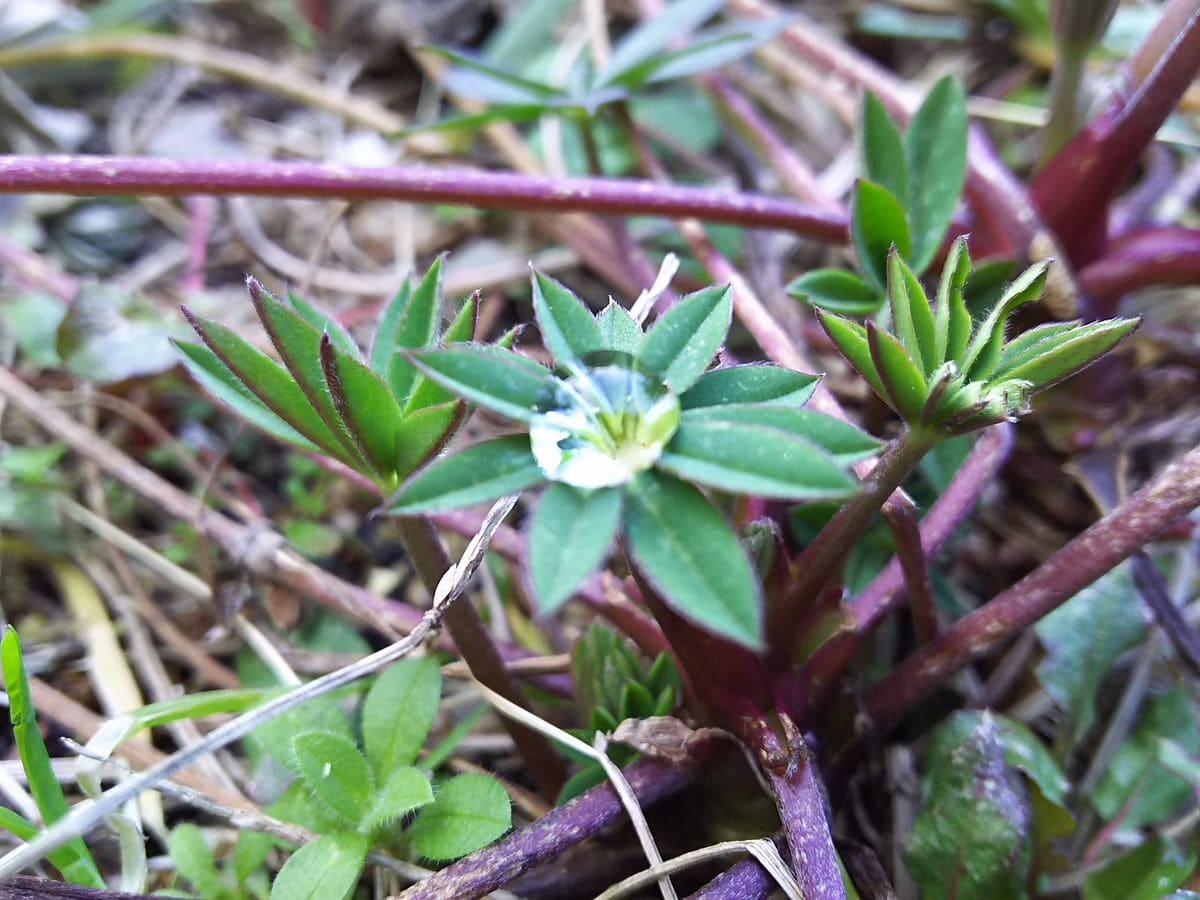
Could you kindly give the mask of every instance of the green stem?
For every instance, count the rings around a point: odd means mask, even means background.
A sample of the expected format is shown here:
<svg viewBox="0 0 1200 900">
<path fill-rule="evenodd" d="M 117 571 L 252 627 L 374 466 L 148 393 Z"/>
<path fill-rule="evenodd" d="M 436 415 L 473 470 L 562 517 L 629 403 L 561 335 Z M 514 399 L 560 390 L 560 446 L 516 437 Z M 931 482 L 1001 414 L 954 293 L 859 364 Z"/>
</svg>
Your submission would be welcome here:
<svg viewBox="0 0 1200 900">
<path fill-rule="evenodd" d="M 1068 47 L 1063 45 L 1052 74 L 1049 108 L 1049 119 L 1042 133 L 1042 145 L 1039 165 L 1044 165 L 1058 153 L 1076 133 L 1080 123 L 1079 95 L 1087 56 L 1087 48 Z"/>
<path fill-rule="evenodd" d="M 467 598 L 463 597 L 450 604 L 443 620 L 472 675 L 481 683 L 524 708 L 529 706 L 520 687 L 509 673 L 500 654 L 478 614 Z M 395 519 L 401 540 L 421 580 L 432 595 L 442 577 L 452 563 L 432 523 L 425 517 L 400 517 Z M 504 724 L 545 797 L 556 797 L 565 780 L 565 770 L 562 760 L 545 737 L 502 716 Z"/>
<path fill-rule="evenodd" d="M 837 573 L 851 550 L 866 531 L 875 515 L 922 458 L 940 440 L 934 433 L 908 428 L 893 440 L 863 483 L 860 491 L 844 504 L 800 557 L 797 567 L 799 573 L 785 594 L 773 600 L 767 611 L 768 651 L 772 659 L 786 666 L 798 637 L 795 631 L 803 613 Z"/>
</svg>

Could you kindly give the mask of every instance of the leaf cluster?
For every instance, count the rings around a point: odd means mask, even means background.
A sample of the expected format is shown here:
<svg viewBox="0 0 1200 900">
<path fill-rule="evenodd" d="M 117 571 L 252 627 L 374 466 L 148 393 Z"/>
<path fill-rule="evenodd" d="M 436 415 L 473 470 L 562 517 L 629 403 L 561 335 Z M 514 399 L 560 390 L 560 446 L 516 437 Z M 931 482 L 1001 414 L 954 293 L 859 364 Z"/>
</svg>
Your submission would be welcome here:
<svg viewBox="0 0 1200 900">
<path fill-rule="evenodd" d="M 819 309 L 816 315 L 833 342 L 878 394 L 910 427 L 943 436 L 973 430 L 1027 412 L 1031 395 L 1067 378 L 1109 351 L 1138 325 L 1137 319 L 1115 319 L 1084 323 L 1078 321 L 1050 323 L 1033 328 L 1011 340 L 1005 339 L 1008 320 L 1017 309 L 1041 297 L 1049 262 L 1036 263 L 1015 279 L 981 320 L 974 322 L 963 298 L 963 289 L 972 268 L 964 237 L 954 241 L 943 271 L 935 306 L 931 303 L 914 271 L 894 248 L 887 258 L 887 293 L 891 318 L 886 328 L 869 321 L 864 325 Z"/>
<path fill-rule="evenodd" d="M 442 300 L 442 264 L 439 258 L 418 283 L 407 282 L 385 307 L 369 353 L 364 353 L 339 323 L 294 293 L 279 301 L 252 277 L 247 283 L 256 313 L 283 365 L 276 362 L 229 328 L 184 308 L 184 313 L 203 343 L 176 342 L 188 370 L 214 397 L 270 435 L 303 450 L 332 457 L 390 489 L 445 445 L 463 418 L 464 406 L 446 391 L 422 377 L 404 355 L 404 350 L 468 341 L 475 331 L 478 297 L 471 297 L 443 333 L 439 331 Z"/>
<path fill-rule="evenodd" d="M 681 300 L 646 331 L 615 302 L 595 316 L 565 286 L 537 272 L 533 280 L 534 312 L 544 342 L 559 367 L 556 372 L 516 352 L 480 345 L 411 352 L 407 356 L 427 378 L 472 403 L 521 423 L 530 431 L 480 443 L 428 465 L 409 479 L 387 505 L 390 513 L 410 515 L 476 504 L 550 482 L 528 525 L 530 588 L 542 612 L 551 612 L 567 600 L 605 559 L 615 538 L 623 534 L 631 561 L 663 597 L 683 614 L 721 634 L 753 647 L 761 642 L 761 587 L 736 533 L 696 485 L 720 491 L 798 500 L 845 498 L 857 487 L 846 467 L 878 450 L 878 442 L 847 423 L 800 408 L 816 387 L 817 378 L 770 365 L 734 366 L 707 371 L 731 324 L 732 300 L 727 286 L 708 287 Z M 551 452 L 603 464 L 620 476 L 591 482 L 590 463 L 556 469 L 535 453 L 532 435 L 544 444 L 548 433 Z M 595 386 L 616 379 L 626 395 L 614 399 Z M 648 395 L 655 398 L 649 416 L 633 402 Z M 574 419 L 559 414 L 559 403 L 570 405 Z"/>
</svg>

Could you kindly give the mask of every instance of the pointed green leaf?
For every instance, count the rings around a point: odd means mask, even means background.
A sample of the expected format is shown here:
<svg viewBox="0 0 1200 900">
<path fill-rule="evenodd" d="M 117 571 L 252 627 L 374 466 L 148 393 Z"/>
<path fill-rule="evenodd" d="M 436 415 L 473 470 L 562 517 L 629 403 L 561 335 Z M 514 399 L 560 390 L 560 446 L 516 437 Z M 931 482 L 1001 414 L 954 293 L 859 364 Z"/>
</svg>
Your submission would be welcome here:
<svg viewBox="0 0 1200 900">
<path fill-rule="evenodd" d="M 441 341 L 442 345 L 471 342 L 476 336 L 476 331 L 478 327 L 479 315 L 480 293 L 476 290 L 463 304 L 454 318 L 442 334 Z"/>
<path fill-rule="evenodd" d="M 1037 300 L 1042 294 L 1050 261 L 1044 260 L 1029 267 L 1007 288 L 984 321 L 979 325 L 962 359 L 961 367 L 970 380 L 987 380 L 999 363 L 1003 347 L 1007 322 L 1014 311 L 1023 305 Z"/>
<path fill-rule="evenodd" d="M 936 359 L 936 340 L 932 309 L 922 286 L 913 271 L 894 249 L 889 256 L 889 294 L 894 332 L 927 376 L 941 364 Z"/>
<path fill-rule="evenodd" d="M 307 397 L 287 371 L 230 329 L 210 319 L 197 316 L 185 307 L 183 313 L 208 348 L 232 374 L 257 396 L 268 408 L 323 451 L 344 461 L 352 459 L 308 401 Z"/>
<path fill-rule="evenodd" d="M 1072 321 L 1047 323 L 1033 328 L 1019 335 L 1004 345 L 999 363 L 994 377 L 1003 378 L 1007 372 L 1040 355 L 1053 347 L 1073 330 L 1081 325 L 1081 319 Z"/>
<path fill-rule="evenodd" d="M 372 834 L 400 819 L 407 814 L 434 801 L 434 795 L 430 781 L 422 771 L 412 766 L 403 766 L 391 771 L 374 799 L 370 810 L 361 822 L 360 831 L 366 834 Z M 398 712 L 393 709 L 393 716 Z"/>
<path fill-rule="evenodd" d="M 263 326 L 288 370 L 314 410 L 337 440 L 356 469 L 370 469 L 370 463 L 337 411 L 326 381 L 321 361 L 320 346 L 322 335 L 298 314 L 278 300 L 253 278 L 247 282 L 257 312 Z"/>
<path fill-rule="evenodd" d="M 417 376 L 416 368 L 397 350 L 426 348 L 434 344 L 439 321 L 442 292 L 443 260 L 438 256 L 417 285 L 407 282 L 397 293 L 384 310 L 371 352 L 371 366 L 389 386 L 398 403 L 404 408 L 413 389 Z"/>
<path fill-rule="evenodd" d="M 535 462 L 531 452 L 528 435 L 518 434 L 479 443 L 452 455 L 436 460 L 414 474 L 387 504 L 387 511 L 392 514 L 407 515 L 453 509 L 486 502 L 508 494 L 518 492 L 546 480 L 546 476 Z"/>
<path fill-rule="evenodd" d="M 271 890 L 271 900 L 346 900 L 353 892 L 358 882 L 370 845 L 367 836 L 350 832 L 337 832 L 332 834 L 324 835 L 301 847 L 291 855 L 276 877 Z"/>
<path fill-rule="evenodd" d="M 647 19 L 626 33 L 615 45 L 606 65 L 596 76 L 595 84 L 604 85 L 626 71 L 661 54 L 673 41 L 694 31 L 720 11 L 724 4 L 724 0 L 677 0 L 656 16 Z"/>
<path fill-rule="evenodd" d="M 357 343 L 341 323 L 296 293 L 288 290 L 287 300 L 293 309 L 318 332 L 327 333 L 334 344 L 338 349 L 359 361 L 363 361 L 363 354 Z"/>
<path fill-rule="evenodd" d="M 535 511 L 529 532 L 528 573 L 539 613 L 549 614 L 565 603 L 584 581 L 605 560 L 616 533 L 621 511 L 623 491 L 616 488 L 582 491 L 566 484 L 552 483 L 544 493 Z"/>
<path fill-rule="evenodd" d="M 366 761 L 352 740 L 335 732 L 312 730 L 294 735 L 291 740 L 292 759 L 297 771 L 309 791 L 329 809 L 351 824 L 356 825 L 367 812 L 374 789 L 374 783 Z"/>
<path fill-rule="evenodd" d="M 465 413 L 465 405 L 460 401 L 452 399 L 441 404 L 423 407 L 405 416 L 400 422 L 396 431 L 395 460 L 395 472 L 404 479 L 439 452 L 453 436 Z"/>
<path fill-rule="evenodd" d="M 832 456 L 840 465 L 848 465 L 873 455 L 881 448 L 881 443 L 850 423 L 810 410 L 778 405 L 747 403 L 697 408 L 684 412 L 682 423 L 721 422 L 756 424 L 805 439 Z"/>
<path fill-rule="evenodd" d="M 392 477 L 396 471 L 397 455 L 397 435 L 402 413 L 387 384 L 363 363 L 335 348 L 329 336 L 325 334 L 321 341 L 321 359 L 327 386 L 337 411 L 361 451 L 373 465 L 375 471 L 386 478 Z"/>
<path fill-rule="evenodd" d="M 714 285 L 686 296 L 659 318 L 644 338 L 638 358 L 659 375 L 667 386 L 677 393 L 683 393 L 702 376 L 724 341 L 732 321 L 733 301 L 729 285 Z"/>
<path fill-rule="evenodd" d="M 191 823 L 180 823 L 171 830 L 168 840 L 168 850 L 178 876 L 189 882 L 202 896 L 217 898 L 232 897 L 232 893 L 222 881 L 218 874 L 212 849 L 208 845 L 199 827 Z"/>
<path fill-rule="evenodd" d="M 483 773 L 468 773 L 453 777 L 441 786 L 433 803 L 422 810 L 408 833 L 417 852 L 432 860 L 449 860 L 464 856 L 488 845 L 508 831 L 512 822 L 509 796 L 502 785 L 495 779 Z"/>
<path fill-rule="evenodd" d="M 1051 341 L 1044 341 L 1031 348 L 1031 355 L 1019 360 L 994 376 L 996 380 L 1024 380 L 1030 382 L 1035 390 L 1041 390 L 1071 376 L 1107 353 L 1137 327 L 1139 320 L 1115 319 L 1079 325 Z"/>
<path fill-rule="evenodd" d="M 848 496 L 858 485 L 830 455 L 803 437 L 759 422 L 707 416 L 686 418 L 661 456 L 657 467 L 681 478 L 728 492 L 797 500 L 832 499 Z"/>
<path fill-rule="evenodd" d="M 584 356 L 605 348 L 597 321 L 581 300 L 562 284 L 536 270 L 532 277 L 532 292 L 534 313 L 543 342 L 557 364 L 566 368 L 577 367 Z"/>
<path fill-rule="evenodd" d="M 228 407 L 235 413 L 269 435 L 306 451 L 320 453 L 322 449 L 281 418 L 247 388 L 221 361 L 207 346 L 188 342 L 172 341 L 188 371 L 214 398 Z"/>
<path fill-rule="evenodd" d="M 611 299 L 609 303 L 596 319 L 605 349 L 635 355 L 639 352 L 643 336 L 641 328 L 628 312 Z"/>
<path fill-rule="evenodd" d="M 861 324 L 816 309 L 815 316 L 832 341 L 860 375 L 866 379 L 877 395 L 886 400 L 887 392 L 872 359 L 866 330 Z"/>
<path fill-rule="evenodd" d="M 971 271 L 971 263 L 966 239 L 964 235 L 954 241 L 948 254 L 939 285 L 935 315 L 935 359 L 937 367 L 949 360 L 957 360 L 959 354 L 965 349 L 969 335 L 971 320 L 963 298 L 963 288 Z M 955 340 L 950 339 L 953 330 Z M 953 353 L 951 349 L 957 349 L 958 353 Z"/>
<path fill-rule="evenodd" d="M 910 200 L 908 163 L 900 131 L 884 106 L 872 92 L 868 91 L 864 94 L 862 146 L 865 176 L 884 187 L 898 200 L 902 207 L 908 208 Z"/>
<path fill-rule="evenodd" d="M 918 423 L 928 394 L 928 387 L 922 372 L 902 345 L 889 333 L 880 329 L 872 322 L 867 323 L 868 342 L 873 363 L 887 391 L 885 398 L 896 412 L 909 423 Z"/>
<path fill-rule="evenodd" d="M 792 281 L 786 289 L 791 296 L 817 307 L 843 315 L 860 316 L 872 315 L 879 310 L 885 299 L 884 295 L 857 275 L 838 269 L 820 269 L 808 273 Z"/>
<path fill-rule="evenodd" d="M 69 844 L 47 854 L 47 858 L 60 872 L 68 883 L 98 888 L 103 888 L 104 884 L 90 856 L 85 859 L 78 856 L 74 848 Z M 17 813 L 0 805 L 0 830 L 7 831 L 19 839 L 28 843 L 38 836 L 41 829 Z"/>
<path fill-rule="evenodd" d="M 756 404 L 775 403 L 799 406 L 808 402 L 821 378 L 770 364 L 745 364 L 718 368 L 707 372 L 679 398 L 683 410 L 729 404 Z"/>
<path fill-rule="evenodd" d="M 754 50 L 774 37 L 787 26 L 786 18 L 779 18 L 756 21 L 739 21 L 706 29 L 693 35 L 690 43 L 684 47 L 663 52 L 606 80 L 589 99 L 590 107 L 621 98 L 615 91 L 637 91 L 649 85 L 689 77 L 716 69 L 749 56 Z"/>
<path fill-rule="evenodd" d="M 509 71 L 490 64 L 466 52 L 432 45 L 425 45 L 421 49 L 447 60 L 473 76 L 469 79 L 463 78 L 456 79 L 452 88 L 453 93 L 490 103 L 523 103 L 533 101 L 546 101 L 559 96 L 561 92 L 555 87 L 521 77 Z"/>
<path fill-rule="evenodd" d="M 425 376 L 460 397 L 514 420 L 529 422 L 536 413 L 538 404 L 543 401 L 555 382 L 549 369 L 515 352 L 488 345 L 468 344 L 448 347 L 444 349 L 410 352 L 408 356 Z"/>
<path fill-rule="evenodd" d="M 381 782 L 393 771 L 412 764 L 424 745 L 436 717 L 441 695 L 442 678 L 438 660 L 431 656 L 401 660 L 379 676 L 368 692 L 362 708 L 362 728 L 364 745 L 369 763 Z"/>
<path fill-rule="evenodd" d="M 35 802 L 44 822 L 50 826 L 67 815 L 69 808 L 62 788 L 56 777 L 38 724 L 19 636 L 10 624 L 0 640 L 0 665 L 8 698 L 8 712 L 19 757 Z M 49 860 L 75 883 L 103 889 L 106 885 L 82 839 L 77 837 L 67 842 L 60 848 L 48 855 Z"/>
<path fill-rule="evenodd" d="M 905 253 L 917 273 L 924 272 L 934 258 L 945 236 L 962 192 L 966 174 L 968 120 L 965 96 L 957 80 L 948 76 L 937 83 L 913 118 L 905 135 L 906 156 L 909 162 L 910 216 L 912 231 L 912 254 Z"/>
<path fill-rule="evenodd" d="M 625 523 L 632 558 L 645 577 L 676 611 L 721 635 L 755 649 L 762 647 L 762 608 L 761 589 L 744 548 L 727 522 L 696 488 L 670 476 L 649 470 L 640 474 L 630 485 Z"/>
<path fill-rule="evenodd" d="M 439 342 L 441 346 L 471 342 L 478 327 L 479 315 L 479 293 L 475 292 L 463 305 L 453 320 L 447 327 Z M 417 372 L 405 409 L 407 415 L 429 407 L 440 406 L 456 397 L 453 393 Z M 511 341 L 507 345 L 502 337 L 495 345 L 511 349 Z"/>
<path fill-rule="evenodd" d="M 852 238 L 860 264 L 867 279 L 881 295 L 886 292 L 887 284 L 886 272 L 888 253 L 894 245 L 905 259 L 911 254 L 911 240 L 907 220 L 901 204 L 885 187 L 868 180 L 859 180 L 852 203 Z"/>
</svg>

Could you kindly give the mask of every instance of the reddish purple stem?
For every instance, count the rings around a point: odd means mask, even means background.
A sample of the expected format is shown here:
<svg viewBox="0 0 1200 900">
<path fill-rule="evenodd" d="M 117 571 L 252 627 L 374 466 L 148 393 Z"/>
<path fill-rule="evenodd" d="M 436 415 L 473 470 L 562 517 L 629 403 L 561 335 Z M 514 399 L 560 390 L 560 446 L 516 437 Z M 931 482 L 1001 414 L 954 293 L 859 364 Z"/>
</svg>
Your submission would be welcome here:
<svg viewBox="0 0 1200 900">
<path fill-rule="evenodd" d="M 1127 234 L 1110 246 L 1104 257 L 1083 268 L 1078 274 L 1079 285 L 1084 294 L 1095 300 L 1112 302 L 1131 291 L 1155 285 L 1184 285 L 1200 283 L 1200 230 L 1180 227 L 1148 227 Z"/>
</svg>

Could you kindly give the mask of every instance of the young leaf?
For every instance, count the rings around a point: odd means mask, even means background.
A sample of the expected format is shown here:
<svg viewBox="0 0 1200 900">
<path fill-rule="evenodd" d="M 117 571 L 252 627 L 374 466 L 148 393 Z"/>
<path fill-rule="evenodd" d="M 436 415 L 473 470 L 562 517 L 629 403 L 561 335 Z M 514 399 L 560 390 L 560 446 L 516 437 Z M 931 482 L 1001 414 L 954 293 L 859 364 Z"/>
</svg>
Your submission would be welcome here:
<svg viewBox="0 0 1200 900">
<path fill-rule="evenodd" d="M 218 874 L 212 851 L 199 828 L 192 823 L 182 823 L 172 828 L 168 842 L 168 850 L 178 875 L 192 884 L 202 896 L 216 900 L 232 899 L 234 894 L 222 881 Z"/>
<path fill-rule="evenodd" d="M 910 200 L 908 163 L 900 131 L 884 106 L 872 92 L 868 91 L 864 95 L 863 118 L 863 147 L 864 172 L 867 178 L 887 189 L 899 202 L 903 208 L 909 208 Z"/>
<path fill-rule="evenodd" d="M 9 716 L 19 757 L 35 802 L 44 822 L 49 825 L 66 816 L 69 808 L 62 789 L 54 773 L 48 752 L 38 725 L 19 636 L 13 626 L 8 626 L 0 643 L 0 665 L 8 698 Z M 52 863 L 73 883 L 104 889 L 105 883 L 82 839 L 75 837 L 49 856 Z"/>
<path fill-rule="evenodd" d="M 943 362 L 936 357 L 936 335 L 932 309 L 922 286 L 913 271 L 897 252 L 893 251 L 889 256 L 889 292 L 893 317 L 893 327 L 915 361 L 928 376 Z"/>
<path fill-rule="evenodd" d="M 878 290 L 853 273 L 837 269 L 820 269 L 808 273 L 791 282 L 786 289 L 789 295 L 820 308 L 843 315 L 858 316 L 872 315 L 879 310 L 885 298 Z"/>
<path fill-rule="evenodd" d="M 402 478 L 406 478 L 443 448 L 453 435 L 465 412 L 465 404 L 455 399 L 446 402 L 421 408 L 404 416 L 396 429 L 395 471 Z"/>
<path fill-rule="evenodd" d="M 673 477 L 651 471 L 642 472 L 631 484 L 624 522 L 628 537 L 630 552 L 639 569 L 666 601 L 680 613 L 719 634 L 755 649 L 762 645 L 761 590 L 745 550 L 729 525 L 696 488 Z"/>
<path fill-rule="evenodd" d="M 545 399 L 545 393 L 553 383 L 552 373 L 543 366 L 515 352 L 485 345 L 453 345 L 444 349 L 411 352 L 408 356 L 425 376 L 458 396 L 512 419 L 529 422 L 536 413 L 538 404 Z"/>
<path fill-rule="evenodd" d="M 535 511 L 529 533 L 528 572 L 539 612 L 549 614 L 563 604 L 606 557 L 618 527 L 622 503 L 622 491 L 614 488 L 582 491 L 565 484 L 553 483 L 545 491 Z"/>
<path fill-rule="evenodd" d="M 360 830 L 364 833 L 370 835 L 401 818 L 410 812 L 433 802 L 434 797 L 430 781 L 422 771 L 412 766 L 403 766 L 391 771 L 374 800 L 370 810 L 361 822 Z M 393 709 L 393 716 L 398 712 Z"/>
<path fill-rule="evenodd" d="M 878 396 L 886 400 L 887 392 L 872 359 L 866 328 L 850 320 L 830 314 L 818 309 L 815 313 L 817 319 L 832 341 L 860 375 L 866 379 Z"/>
<path fill-rule="evenodd" d="M 217 400 L 270 436 L 309 452 L 322 452 L 320 448 L 285 421 L 250 391 L 246 387 L 207 346 L 188 342 L 172 341 L 189 373 Z"/>
<path fill-rule="evenodd" d="M 679 398 L 683 410 L 729 404 L 763 404 L 770 403 L 800 406 L 808 401 L 820 380 L 819 376 L 810 375 L 770 364 L 747 364 L 718 368 L 707 372 Z"/>
<path fill-rule="evenodd" d="M 431 345 L 436 337 L 442 293 L 443 260 L 438 256 L 417 286 L 407 281 L 385 308 L 376 333 L 371 354 L 371 367 L 387 383 L 400 406 L 406 405 L 417 378 L 417 372 L 409 361 L 397 350 L 425 348 Z"/>
<path fill-rule="evenodd" d="M 857 484 L 831 457 L 806 439 L 752 420 L 741 421 L 711 417 L 692 417 L 684 420 L 659 460 L 658 467 L 687 480 L 726 491 L 785 499 L 836 499 L 852 493 Z"/>
<path fill-rule="evenodd" d="M 595 83 L 601 85 L 608 83 L 630 69 L 659 55 L 674 41 L 680 37 L 691 33 L 722 9 L 725 0 L 677 0 L 657 15 L 644 21 L 629 31 L 616 43 L 606 65 L 596 76 Z"/>
<path fill-rule="evenodd" d="M 458 858 L 488 845 L 509 830 L 512 821 L 510 800 L 503 786 L 495 779 L 480 773 L 467 773 L 452 778 L 442 785 L 433 804 L 423 808 L 408 833 L 417 852 L 428 859 L 440 861 Z"/>
<path fill-rule="evenodd" d="M 504 495 L 518 492 L 547 479 L 533 458 L 527 435 L 517 434 L 477 444 L 450 456 L 434 461 L 413 475 L 387 504 L 387 511 L 392 514 L 408 515 L 453 509 L 493 500 Z"/>
<path fill-rule="evenodd" d="M 610 300 L 609 305 L 596 317 L 604 348 L 611 351 L 621 352 L 636 356 L 640 349 L 643 334 L 641 328 L 628 312 L 614 301 Z"/>
<path fill-rule="evenodd" d="M 558 365 L 569 368 L 578 365 L 583 356 L 604 349 L 604 343 L 596 320 L 579 298 L 557 281 L 539 272 L 534 272 L 532 279 L 533 308 L 543 342 Z"/>
<path fill-rule="evenodd" d="M 948 229 L 965 183 L 968 121 L 965 97 L 958 81 L 948 75 L 933 88 L 911 122 L 905 137 L 906 158 L 909 162 L 910 214 L 912 233 L 912 254 L 904 253 L 916 272 L 923 272 L 934 258 Z"/>
<path fill-rule="evenodd" d="M 732 293 L 728 285 L 715 285 L 690 294 L 659 318 L 643 339 L 639 359 L 662 378 L 662 382 L 678 394 L 687 390 L 702 376 L 724 341 L 732 320 Z"/>
<path fill-rule="evenodd" d="M 965 350 L 970 335 L 971 319 L 963 298 L 963 288 L 971 271 L 971 262 L 967 246 L 967 238 L 963 236 L 954 241 L 948 254 L 939 285 L 934 325 L 935 337 L 935 357 L 939 365 L 947 361 L 957 361 Z"/>
<path fill-rule="evenodd" d="M 748 56 L 757 48 L 771 39 L 786 27 L 787 23 L 783 18 L 753 22 L 736 22 L 707 29 L 694 35 L 689 45 L 676 50 L 669 50 L 624 71 L 605 82 L 594 92 L 595 98 L 589 97 L 589 105 L 594 107 L 622 96 L 606 96 L 606 90 L 636 91 L 649 85 L 689 77 L 719 68 Z"/>
<path fill-rule="evenodd" d="M 469 342 L 474 338 L 478 327 L 479 315 L 480 293 L 476 290 L 463 304 L 451 322 L 446 328 L 441 337 L 442 345 Z"/>
<path fill-rule="evenodd" d="M 875 368 L 886 389 L 885 400 L 909 423 L 919 422 L 928 393 L 928 386 L 922 372 L 902 345 L 889 333 L 875 326 L 875 322 L 867 322 L 868 345 Z"/>
<path fill-rule="evenodd" d="M 911 238 L 905 213 L 898 200 L 885 187 L 868 180 L 859 180 L 852 203 L 852 239 L 862 268 L 868 280 L 882 296 L 887 290 L 887 259 L 893 245 L 907 259 L 911 251 Z"/>
<path fill-rule="evenodd" d="M 978 327 L 962 359 L 961 368 L 971 380 L 986 380 L 994 371 L 999 362 L 1003 346 L 1007 321 L 1014 311 L 1024 304 L 1035 301 L 1041 296 L 1050 262 L 1046 260 L 1030 266 L 1007 288 L 986 319 Z"/>
<path fill-rule="evenodd" d="M 209 349 L 225 367 L 279 417 L 324 451 L 345 461 L 351 458 L 323 420 L 315 411 L 303 392 L 289 373 L 230 329 L 212 320 L 195 315 L 185 307 L 184 315 Z"/>
<path fill-rule="evenodd" d="M 368 811 L 374 786 L 367 762 L 352 740 L 340 734 L 323 731 L 308 731 L 293 735 L 291 743 L 294 764 L 306 786 L 325 806 L 350 824 L 356 825 Z"/>
<path fill-rule="evenodd" d="M 349 832 L 336 832 L 318 838 L 294 852 L 279 872 L 272 886 L 271 900 L 344 900 L 352 894 L 358 882 L 370 845 L 365 835 Z"/>
<path fill-rule="evenodd" d="M 334 318 L 328 315 L 307 300 L 292 291 L 288 291 L 287 300 L 294 311 L 319 332 L 328 334 L 335 347 L 358 361 L 363 361 L 363 354 L 357 343 L 345 328 Z"/>
<path fill-rule="evenodd" d="M 234 863 L 235 874 L 238 885 L 242 888 L 252 875 L 264 866 L 275 845 L 275 839 L 271 834 L 249 830 L 241 830 L 238 835 L 235 848 Z"/>
<path fill-rule="evenodd" d="M 996 373 L 993 379 L 1000 380 L 1020 379 L 1030 382 L 1036 390 L 1040 390 L 1071 376 L 1107 353 L 1136 328 L 1139 320 L 1116 319 L 1078 325 L 1054 340 L 1040 343 L 1036 349 L 1040 351 Z"/>
<path fill-rule="evenodd" d="M 881 448 L 881 443 L 853 425 L 835 418 L 811 410 L 779 405 L 769 405 L 752 403 L 704 407 L 686 411 L 682 419 L 682 423 L 711 422 L 730 422 L 756 424 L 781 431 L 807 440 L 831 455 L 842 465 L 848 465 L 875 454 Z"/>
<path fill-rule="evenodd" d="M 321 362 L 327 386 L 336 410 L 354 438 L 359 449 L 374 466 L 375 471 L 386 478 L 391 478 L 396 470 L 397 456 L 397 430 L 402 417 L 402 412 L 387 385 L 362 362 L 337 350 L 327 334 L 322 337 L 320 346 Z"/>
<path fill-rule="evenodd" d="M 378 677 L 368 692 L 362 708 L 362 728 L 364 745 L 368 760 L 379 781 L 383 782 L 391 772 L 413 763 L 427 738 L 436 716 L 441 694 L 441 672 L 437 659 L 431 656 L 401 660 Z"/>
<path fill-rule="evenodd" d="M 1037 326 L 1019 335 L 1004 345 L 999 363 L 995 373 L 996 378 L 1004 378 L 1006 372 L 1011 371 L 1055 347 L 1074 329 L 1081 325 L 1080 319 L 1066 322 L 1053 322 Z"/>
</svg>

